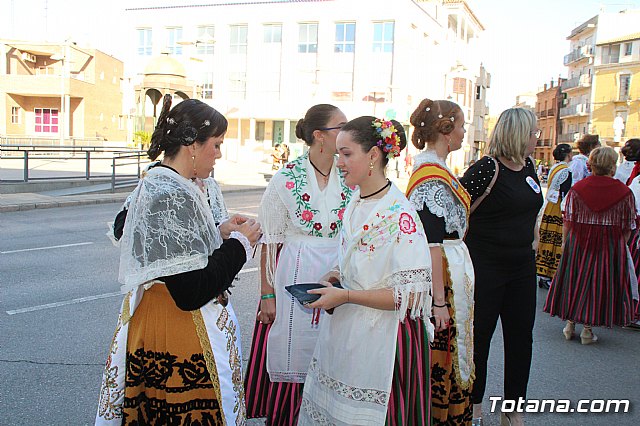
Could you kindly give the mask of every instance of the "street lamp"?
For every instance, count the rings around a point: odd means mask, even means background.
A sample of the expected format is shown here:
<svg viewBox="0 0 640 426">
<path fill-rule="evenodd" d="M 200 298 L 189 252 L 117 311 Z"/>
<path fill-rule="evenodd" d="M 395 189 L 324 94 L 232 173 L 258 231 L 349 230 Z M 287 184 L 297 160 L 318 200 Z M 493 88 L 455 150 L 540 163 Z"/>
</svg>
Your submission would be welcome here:
<svg viewBox="0 0 640 426">
<path fill-rule="evenodd" d="M 61 146 L 65 145 L 64 144 L 65 136 L 65 126 L 67 122 L 65 112 L 65 78 L 66 74 L 65 70 L 67 61 L 66 58 L 66 41 L 65 44 L 62 48 L 62 54 L 57 54 L 51 55 L 51 59 L 57 61 L 61 61 L 60 82 L 60 89 L 61 103 L 60 112 L 58 115 L 58 125 L 59 141 Z"/>
</svg>

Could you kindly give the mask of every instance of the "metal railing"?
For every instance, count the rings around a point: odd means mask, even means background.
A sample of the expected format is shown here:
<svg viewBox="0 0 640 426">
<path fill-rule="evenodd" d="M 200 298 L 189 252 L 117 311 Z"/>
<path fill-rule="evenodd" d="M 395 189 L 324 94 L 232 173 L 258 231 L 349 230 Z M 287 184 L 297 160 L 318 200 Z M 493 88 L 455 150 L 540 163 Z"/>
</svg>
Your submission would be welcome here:
<svg viewBox="0 0 640 426">
<path fill-rule="evenodd" d="M 580 87 L 589 87 L 591 84 L 591 75 L 587 74 L 583 74 L 572 78 L 561 83 L 561 89 L 564 91 Z"/>
<path fill-rule="evenodd" d="M 0 159 L 18 161 L 22 163 L 21 179 L 16 176 L 0 179 L 1 182 L 10 183 L 52 180 L 105 180 L 110 178 L 112 192 L 119 186 L 135 183 L 140 177 L 144 163 L 148 162 L 145 151 L 125 148 L 107 148 L 99 146 L 84 146 L 78 147 L 27 145 L 8 145 L 0 144 Z M 50 163 L 55 160 L 61 160 L 65 162 L 65 166 L 60 170 L 44 172 L 39 169 L 40 174 L 46 174 L 46 176 L 34 176 L 31 164 L 36 163 Z M 92 166 L 92 161 L 95 167 L 96 162 L 100 162 L 100 171 L 96 172 Z"/>
</svg>

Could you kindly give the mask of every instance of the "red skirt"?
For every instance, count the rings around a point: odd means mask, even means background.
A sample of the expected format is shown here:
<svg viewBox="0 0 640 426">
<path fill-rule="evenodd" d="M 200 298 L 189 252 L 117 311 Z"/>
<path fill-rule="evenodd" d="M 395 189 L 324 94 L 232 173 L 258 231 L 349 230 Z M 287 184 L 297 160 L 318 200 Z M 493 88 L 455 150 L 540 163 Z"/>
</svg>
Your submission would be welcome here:
<svg viewBox="0 0 640 426">
<path fill-rule="evenodd" d="M 634 320 L 636 307 L 632 298 L 626 242 L 620 237 L 616 237 L 610 226 L 592 225 L 599 236 L 601 244 L 583 244 L 575 233 L 569 230 L 560 262 L 545 303 L 544 310 L 554 316 L 591 326 L 603 326 L 607 327 L 627 325 Z"/>
</svg>

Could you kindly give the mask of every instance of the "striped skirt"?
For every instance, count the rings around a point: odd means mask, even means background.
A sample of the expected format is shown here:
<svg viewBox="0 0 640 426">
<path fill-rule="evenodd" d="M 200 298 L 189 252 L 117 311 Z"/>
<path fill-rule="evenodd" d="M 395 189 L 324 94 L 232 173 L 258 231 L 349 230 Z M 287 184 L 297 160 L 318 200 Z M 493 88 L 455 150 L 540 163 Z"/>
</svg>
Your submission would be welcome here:
<svg viewBox="0 0 640 426">
<path fill-rule="evenodd" d="M 540 238 L 536 256 L 536 263 L 537 275 L 550 278 L 554 277 L 562 252 L 563 222 L 560 206 L 560 202 L 556 203 L 549 202 L 546 206 L 543 215 L 540 226 Z"/>
<path fill-rule="evenodd" d="M 623 326 L 632 322 L 635 316 L 635 307 L 630 288 L 629 269 L 625 240 L 615 237 L 609 226 L 601 226 L 598 230 L 602 244 L 594 245 L 582 245 L 574 233 L 569 231 L 561 259 L 543 310 L 553 316 L 557 316 L 564 320 L 569 320 L 591 326 Z"/>
<path fill-rule="evenodd" d="M 247 414 L 247 418 L 266 418 L 266 425 L 281 426 L 291 426 L 296 425 L 302 397 L 303 383 L 271 382 L 266 368 L 267 346 L 267 341 L 271 324 L 264 324 L 256 320 L 252 341 L 248 366 L 245 378 L 245 395 Z"/>
<path fill-rule="evenodd" d="M 407 319 L 398 326 L 398 336 L 391 392 L 387 412 L 386 425 L 391 426 L 409 425 L 430 426 L 431 415 L 430 410 L 431 404 L 430 379 L 430 353 L 427 329 L 422 320 L 415 320 Z"/>
</svg>

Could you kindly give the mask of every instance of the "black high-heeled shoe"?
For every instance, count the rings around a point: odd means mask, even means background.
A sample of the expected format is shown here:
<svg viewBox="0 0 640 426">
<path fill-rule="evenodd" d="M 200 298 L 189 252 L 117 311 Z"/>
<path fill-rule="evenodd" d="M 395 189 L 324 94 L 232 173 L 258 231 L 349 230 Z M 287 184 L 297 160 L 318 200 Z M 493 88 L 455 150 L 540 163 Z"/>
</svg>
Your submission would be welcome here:
<svg viewBox="0 0 640 426">
<path fill-rule="evenodd" d="M 551 281 L 549 279 L 541 277 L 539 277 L 538 280 L 538 287 L 546 290 L 550 289 L 550 283 Z"/>
</svg>

